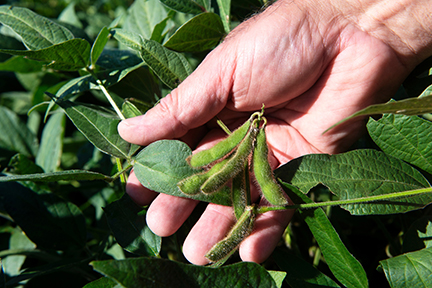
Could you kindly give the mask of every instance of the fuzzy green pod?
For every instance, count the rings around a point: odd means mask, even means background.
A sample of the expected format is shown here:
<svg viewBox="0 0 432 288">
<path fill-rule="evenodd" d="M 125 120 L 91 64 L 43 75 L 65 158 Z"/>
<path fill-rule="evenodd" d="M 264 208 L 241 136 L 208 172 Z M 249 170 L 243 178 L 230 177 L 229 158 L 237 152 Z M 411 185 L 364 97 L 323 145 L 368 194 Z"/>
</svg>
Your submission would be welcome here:
<svg viewBox="0 0 432 288">
<path fill-rule="evenodd" d="M 194 174 L 178 182 L 177 185 L 182 192 L 189 195 L 194 195 L 200 193 L 200 188 L 205 182 L 208 178 L 218 172 L 226 164 L 228 160 L 224 159 L 223 161 L 217 163 L 207 171 L 199 173 Z"/>
<path fill-rule="evenodd" d="M 240 244 L 246 237 L 250 235 L 253 230 L 254 225 L 256 217 L 256 210 L 255 206 L 246 206 L 243 213 L 236 223 L 231 229 L 227 236 L 222 240 L 215 244 L 205 256 L 209 260 L 213 263 L 217 263 L 222 264 L 234 253 Z"/>
<path fill-rule="evenodd" d="M 245 163 L 249 157 L 253 150 L 255 139 L 259 129 L 255 127 L 255 120 L 253 125 L 246 136 L 242 141 L 234 153 L 228 161 L 223 168 L 213 175 L 209 177 L 201 187 L 201 191 L 206 194 L 208 194 L 216 191 L 220 188 L 232 178 L 238 174 L 243 168 Z"/>
<path fill-rule="evenodd" d="M 249 178 L 248 161 L 246 161 L 244 169 L 232 179 L 231 188 L 231 194 L 235 217 L 239 220 L 244 211 L 246 206 L 251 204 L 249 185 Z"/>
<path fill-rule="evenodd" d="M 193 168 L 203 167 L 212 163 L 230 154 L 239 144 L 244 139 L 250 128 L 252 120 L 250 119 L 244 123 L 244 124 L 234 131 L 226 138 L 222 140 L 209 149 L 198 152 L 188 157 L 186 160 Z"/>
<path fill-rule="evenodd" d="M 260 129 L 260 130 L 256 138 L 256 143 L 253 154 L 253 170 L 255 177 L 255 179 L 262 193 L 269 203 L 278 206 L 287 205 L 288 201 L 282 188 L 276 181 L 268 161 L 268 147 L 266 141 L 266 137 L 264 127 Z"/>
</svg>

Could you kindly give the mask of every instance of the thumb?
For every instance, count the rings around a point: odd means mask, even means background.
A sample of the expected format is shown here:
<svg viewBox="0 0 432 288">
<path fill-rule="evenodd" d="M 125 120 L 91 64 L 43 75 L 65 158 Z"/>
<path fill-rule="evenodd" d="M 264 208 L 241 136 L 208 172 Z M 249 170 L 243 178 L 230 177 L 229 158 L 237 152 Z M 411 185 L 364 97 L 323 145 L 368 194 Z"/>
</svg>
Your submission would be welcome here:
<svg viewBox="0 0 432 288">
<path fill-rule="evenodd" d="M 121 137 L 128 142 L 140 145 L 147 145 L 157 140 L 178 138 L 186 134 L 189 130 L 205 124 L 221 111 L 226 106 L 231 85 L 232 73 L 226 73 L 227 67 L 226 62 L 223 69 L 221 62 L 216 54 L 218 49 L 214 49 L 207 57 L 196 70 L 175 89 L 144 115 L 124 120 L 118 125 L 118 131 Z"/>
</svg>

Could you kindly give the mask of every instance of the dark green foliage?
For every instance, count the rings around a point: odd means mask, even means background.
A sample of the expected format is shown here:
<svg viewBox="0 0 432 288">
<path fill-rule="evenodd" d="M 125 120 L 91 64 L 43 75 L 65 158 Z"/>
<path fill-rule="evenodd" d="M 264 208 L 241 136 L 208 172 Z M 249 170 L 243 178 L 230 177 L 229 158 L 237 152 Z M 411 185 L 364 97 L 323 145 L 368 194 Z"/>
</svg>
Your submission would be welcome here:
<svg viewBox="0 0 432 288">
<path fill-rule="evenodd" d="M 163 240 L 148 228 L 145 221 L 146 207 L 137 206 L 124 192 L 126 175 L 132 167 L 141 184 L 156 192 L 234 207 L 238 221 L 227 238 L 218 243 L 224 253 L 210 253 L 213 260 L 232 263 L 239 259 L 234 252 L 242 240 L 253 231 L 255 218 L 268 211 L 295 208 L 264 195 L 272 205 L 262 206 L 250 201 L 249 158 L 255 145 L 262 165 L 267 165 L 265 142 L 256 143 L 257 130 L 246 127 L 230 145 L 219 144 L 207 163 L 190 166 L 186 159 L 190 159 L 193 151 L 184 142 L 162 139 L 145 147 L 129 144 L 118 135 L 117 125 L 121 118 L 143 114 L 189 75 L 206 54 L 238 23 L 260 9 L 268 1 L 250 0 L 189 0 L 175 1 L 141 0 L 75 1 L 23 1 L 0 5 L 0 202 L 0 287 L 174 287 L 359 287 L 403 287 L 408 283 L 414 287 L 426 287 L 430 282 L 432 219 L 430 207 L 426 207 L 432 200 L 430 183 L 432 170 L 431 139 L 431 91 L 430 62 L 426 61 L 410 75 L 395 98 L 399 100 L 369 107 L 353 115 L 385 114 L 381 119 L 370 119 L 367 126 L 369 132 L 352 151 L 338 155 L 312 154 L 293 160 L 274 171 L 276 180 L 263 177 L 284 189 L 298 209 L 272 257 L 261 265 L 250 263 L 229 264 L 218 268 L 185 264 L 181 252 L 182 240 L 191 227 L 189 221 L 173 236 Z M 221 181 L 224 187 L 212 186 L 206 193 L 182 193 L 177 184 L 204 171 L 201 167 L 221 158 L 227 158 L 219 165 L 231 168 Z M 302 209 L 316 201 L 321 208 Z M 247 131 L 254 133 L 249 139 L 243 138 Z M 200 217 L 196 210 L 190 219 Z M 197 185 L 201 189 L 207 179 Z M 262 119 L 262 113 L 252 116 Z M 415 98 L 403 99 L 405 94 Z"/>
</svg>

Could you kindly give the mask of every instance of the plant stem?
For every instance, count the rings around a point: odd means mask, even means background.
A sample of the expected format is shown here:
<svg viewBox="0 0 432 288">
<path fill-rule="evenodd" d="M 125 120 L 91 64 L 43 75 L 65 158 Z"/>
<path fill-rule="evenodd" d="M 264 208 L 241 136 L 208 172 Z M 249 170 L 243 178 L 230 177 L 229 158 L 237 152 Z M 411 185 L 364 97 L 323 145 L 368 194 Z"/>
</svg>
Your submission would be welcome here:
<svg viewBox="0 0 432 288">
<path fill-rule="evenodd" d="M 103 84 L 94 72 L 89 68 L 87 68 L 87 71 L 92 75 L 96 82 L 98 86 L 105 96 L 117 114 L 121 120 L 125 120 L 126 119 L 117 105 L 107 90 Z"/>
<path fill-rule="evenodd" d="M 127 181 L 125 174 L 124 176 L 124 172 L 125 172 L 130 169 L 133 165 L 132 164 L 128 164 L 124 169 L 121 162 L 122 161 L 118 158 L 116 158 L 116 164 L 118 172 L 112 176 L 113 179 L 117 179 L 119 176 L 122 184 L 126 184 L 126 180 Z"/>
<path fill-rule="evenodd" d="M 110 103 L 121 120 L 125 120 L 126 119 L 115 102 L 114 101 L 109 93 L 103 85 L 101 81 L 98 79 L 96 79 L 96 84 L 97 82 L 98 86 L 106 97 Z"/>
<path fill-rule="evenodd" d="M 379 201 L 384 201 L 394 199 L 396 198 L 409 197 L 432 192 L 432 187 L 427 187 L 429 188 L 425 188 L 407 191 L 378 195 L 357 198 L 351 199 L 331 201 L 316 203 L 307 203 L 291 205 L 283 206 L 271 206 L 261 207 L 256 210 L 260 214 L 270 211 L 284 210 L 289 209 L 299 209 L 320 208 L 329 206 L 333 206 L 353 204 L 358 204 Z"/>
</svg>

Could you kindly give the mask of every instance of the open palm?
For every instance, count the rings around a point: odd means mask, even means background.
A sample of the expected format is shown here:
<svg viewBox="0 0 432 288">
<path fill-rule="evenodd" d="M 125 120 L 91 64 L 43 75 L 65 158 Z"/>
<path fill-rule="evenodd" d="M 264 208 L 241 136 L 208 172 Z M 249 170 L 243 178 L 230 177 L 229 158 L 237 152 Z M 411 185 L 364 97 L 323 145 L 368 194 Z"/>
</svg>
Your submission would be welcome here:
<svg viewBox="0 0 432 288">
<path fill-rule="evenodd" d="M 214 120 L 216 116 L 233 130 L 248 118 L 252 112 L 258 111 L 265 104 L 265 116 L 269 121 L 266 129 L 271 163 L 274 168 L 294 158 L 311 153 L 336 153 L 346 150 L 360 135 L 364 127 L 364 119 L 355 119 L 324 134 L 323 131 L 340 120 L 368 105 L 388 99 L 395 91 L 412 67 L 408 67 L 386 43 L 368 34 L 346 19 L 338 19 L 338 23 L 319 21 L 320 17 L 295 5 L 276 2 L 273 6 L 238 26 L 201 64 L 182 84 L 145 115 L 122 122 L 119 127 L 120 134 L 126 141 L 143 145 L 162 139 L 180 139 L 197 149 L 207 148 L 225 136 Z M 127 191 L 137 203 L 144 205 L 151 204 L 147 213 L 148 226 L 158 235 L 165 236 L 173 234 L 187 218 L 196 206 L 197 201 L 152 192 L 142 187 L 132 173 L 128 180 Z M 193 263 L 202 265 L 207 263 L 204 254 L 223 237 L 235 221 L 232 208 L 210 204 L 186 239 L 183 249 L 186 258 Z M 240 246 L 240 255 L 244 261 L 262 262 L 271 254 L 292 215 L 292 211 L 262 213 L 257 219 L 254 231 Z M 260 197 L 255 192 L 255 201 Z"/>
</svg>

